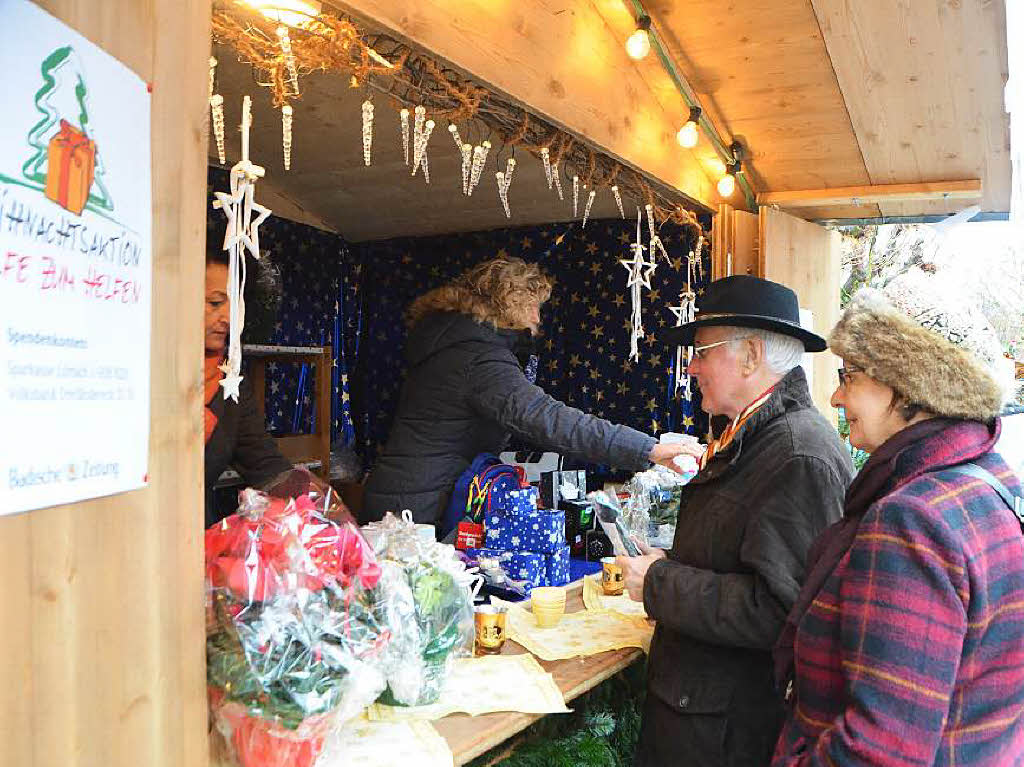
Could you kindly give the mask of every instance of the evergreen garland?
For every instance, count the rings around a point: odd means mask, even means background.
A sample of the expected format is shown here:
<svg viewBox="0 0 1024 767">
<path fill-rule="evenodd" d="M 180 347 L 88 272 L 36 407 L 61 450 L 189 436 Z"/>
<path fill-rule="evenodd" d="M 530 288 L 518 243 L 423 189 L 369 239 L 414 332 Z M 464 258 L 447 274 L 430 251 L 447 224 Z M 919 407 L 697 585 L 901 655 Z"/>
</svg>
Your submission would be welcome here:
<svg viewBox="0 0 1024 767">
<path fill-rule="evenodd" d="M 564 716 L 553 715 L 542 718 L 526 729 L 521 737 L 524 742 L 507 758 L 493 763 L 502 746 L 485 754 L 470 763 L 469 767 L 484 767 L 493 764 L 499 767 L 576 767 L 582 765 L 589 767 L 628 767 L 632 765 L 639 734 L 645 686 L 645 663 L 636 663 L 574 701 L 574 712 Z"/>
</svg>

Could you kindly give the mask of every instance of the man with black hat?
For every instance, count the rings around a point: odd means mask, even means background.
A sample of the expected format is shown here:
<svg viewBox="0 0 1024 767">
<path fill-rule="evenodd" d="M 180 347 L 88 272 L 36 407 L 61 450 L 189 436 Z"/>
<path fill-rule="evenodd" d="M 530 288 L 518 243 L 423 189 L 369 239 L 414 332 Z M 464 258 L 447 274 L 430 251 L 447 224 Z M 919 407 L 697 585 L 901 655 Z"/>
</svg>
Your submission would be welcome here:
<svg viewBox="0 0 1024 767">
<path fill-rule="evenodd" d="M 665 342 L 695 347 L 689 371 L 700 387 L 704 411 L 729 418 L 729 423 L 699 458 L 700 473 L 684 488 L 674 542 L 670 551 L 653 549 L 638 558 L 619 557 L 631 598 L 643 601 L 648 615 L 658 622 L 649 657 L 648 688 L 636 765 L 666 767 L 761 767 L 769 762 L 783 717 L 782 698 L 773 686 L 771 650 L 801 586 L 808 549 L 815 536 L 841 517 L 845 492 L 853 473 L 852 462 L 834 427 L 815 409 L 800 362 L 804 353 L 825 350 L 826 340 L 800 326 L 797 295 L 785 286 L 755 277 L 735 276 L 714 281 L 698 303 L 696 321 L 664 333 Z"/>
</svg>

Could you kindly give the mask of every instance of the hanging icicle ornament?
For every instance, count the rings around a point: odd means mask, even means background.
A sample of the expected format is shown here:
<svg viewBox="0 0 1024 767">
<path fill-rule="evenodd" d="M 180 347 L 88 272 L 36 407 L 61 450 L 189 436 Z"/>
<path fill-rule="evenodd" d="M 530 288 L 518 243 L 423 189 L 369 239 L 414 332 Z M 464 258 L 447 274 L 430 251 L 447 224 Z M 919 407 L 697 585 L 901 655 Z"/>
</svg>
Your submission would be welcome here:
<svg viewBox="0 0 1024 767">
<path fill-rule="evenodd" d="M 401 108 L 400 113 L 404 162 L 408 166 L 410 162 L 410 157 L 409 153 L 410 145 L 410 135 L 409 112 L 408 108 Z"/>
<path fill-rule="evenodd" d="M 674 314 L 676 327 L 693 322 L 696 314 L 696 295 L 693 290 L 693 284 L 697 275 L 697 264 L 698 258 L 694 251 L 690 251 L 687 257 L 687 266 L 686 287 L 680 294 L 680 302 L 678 306 L 669 306 L 668 309 Z M 676 350 L 674 383 L 676 392 L 682 387 L 684 400 L 690 401 L 692 397 L 691 379 L 688 372 L 689 365 L 692 360 L 692 347 L 685 347 L 678 346 Z M 698 248 L 703 244 L 699 239 Z"/>
<path fill-rule="evenodd" d="M 242 349 L 241 340 L 245 317 L 244 292 L 246 277 L 246 251 L 258 260 L 260 256 L 258 227 L 272 212 L 254 201 L 255 182 L 264 175 L 265 169 L 249 160 L 249 134 L 251 126 L 251 99 L 247 94 L 243 99 L 241 129 L 241 159 L 230 171 L 230 193 L 215 192 L 214 208 L 222 210 L 227 218 L 223 248 L 229 253 L 228 278 L 229 328 L 228 351 L 226 359 L 220 368 L 225 375 L 220 383 L 225 397 L 238 402 L 239 394 Z"/>
<path fill-rule="evenodd" d="M 702 283 L 704 280 L 704 272 L 702 256 L 702 252 L 705 241 L 703 234 L 701 234 L 698 238 L 695 255 L 696 258 L 697 272 Z"/>
<path fill-rule="evenodd" d="M 624 219 L 625 218 L 623 205 L 621 195 L 619 189 L 617 185 L 613 185 L 611 188 L 612 193 L 616 203 L 618 209 L 620 213 L 620 217 Z"/>
<path fill-rule="evenodd" d="M 421 167 L 423 171 L 423 176 L 426 184 L 430 184 L 429 163 L 429 159 L 425 150 L 421 160 Z"/>
<path fill-rule="evenodd" d="M 208 99 L 214 95 L 215 79 L 215 75 L 217 64 L 218 63 L 216 58 L 211 56 L 208 61 L 209 65 Z"/>
<path fill-rule="evenodd" d="M 589 217 L 592 205 L 596 196 L 596 190 L 590 190 L 585 207 L 582 227 L 585 228 Z"/>
<path fill-rule="evenodd" d="M 425 120 L 425 109 L 420 105 L 416 109 L 413 132 L 413 166 L 411 174 L 413 177 L 421 164 L 426 152 L 429 139 L 436 123 L 431 119 Z"/>
<path fill-rule="evenodd" d="M 506 217 L 510 218 L 511 216 L 507 193 L 508 193 L 508 186 L 506 180 L 506 174 L 501 171 L 496 171 L 495 176 L 498 190 L 499 198 L 502 204 Z"/>
<path fill-rule="evenodd" d="M 658 253 L 662 255 L 671 266 L 671 260 L 668 253 L 657 232 L 653 211 L 653 205 L 648 203 L 645 207 L 649 229 L 649 245 L 648 252 L 651 259 L 656 262 Z"/>
<path fill-rule="evenodd" d="M 578 215 L 579 185 L 579 179 L 578 175 L 573 175 L 573 216 L 575 219 Z"/>
<path fill-rule="evenodd" d="M 491 147 L 491 143 L 487 140 L 484 140 L 481 145 L 474 147 L 468 194 L 472 195 L 473 191 L 479 184 L 486 161 L 487 155 Z"/>
<path fill-rule="evenodd" d="M 276 28 L 276 33 L 278 37 L 283 59 L 288 76 L 288 83 L 290 90 L 286 95 L 299 96 L 298 75 L 296 61 L 292 48 L 288 29 L 285 25 L 281 25 Z"/>
<path fill-rule="evenodd" d="M 643 255 L 645 249 L 642 243 L 641 230 L 641 213 L 638 206 L 637 211 L 637 225 L 636 242 L 629 244 L 634 257 L 630 259 L 623 259 L 619 262 L 626 268 L 629 273 L 627 284 L 631 293 L 631 327 L 630 350 L 629 358 L 634 361 L 639 360 L 639 340 L 644 337 L 641 306 L 642 288 L 651 288 L 650 278 L 653 272 L 653 263 L 646 260 Z"/>
<path fill-rule="evenodd" d="M 361 113 L 362 121 L 362 143 L 364 164 L 367 168 L 371 165 L 372 153 L 374 107 L 371 101 L 368 99 L 362 103 Z"/>
<path fill-rule="evenodd" d="M 552 166 L 552 178 L 560 201 L 564 200 L 563 192 L 558 169 L 558 164 L 554 163 Z"/>
<path fill-rule="evenodd" d="M 543 147 L 540 151 L 543 166 L 548 189 L 551 190 L 553 185 L 552 168 L 550 161 L 550 151 L 548 147 Z"/>
<path fill-rule="evenodd" d="M 461 169 L 463 194 L 469 196 L 469 185 L 472 162 L 473 148 L 470 144 L 466 143 L 460 147 L 460 151 L 462 160 Z"/>
<path fill-rule="evenodd" d="M 292 139 L 293 107 L 288 104 L 282 105 L 282 138 L 283 160 L 285 170 L 290 170 L 291 161 Z"/>
<path fill-rule="evenodd" d="M 218 155 L 219 163 L 223 165 L 226 161 L 225 142 L 225 125 L 223 103 L 223 97 L 219 94 L 215 94 L 210 97 L 211 119 Z"/>
</svg>

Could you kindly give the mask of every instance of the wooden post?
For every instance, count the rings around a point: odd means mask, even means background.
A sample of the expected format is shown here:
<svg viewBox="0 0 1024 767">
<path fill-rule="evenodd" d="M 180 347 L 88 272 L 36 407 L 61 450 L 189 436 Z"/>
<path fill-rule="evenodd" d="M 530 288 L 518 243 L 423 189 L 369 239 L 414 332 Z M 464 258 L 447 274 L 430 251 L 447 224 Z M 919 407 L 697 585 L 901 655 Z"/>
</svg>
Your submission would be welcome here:
<svg viewBox="0 0 1024 767">
<path fill-rule="evenodd" d="M 41 0 L 42 7 L 121 60 L 152 85 L 153 291 L 149 484 L 144 490 L 0 518 L 0 673 L 3 764 L 22 767 L 206 766 L 207 756 L 204 644 L 202 441 L 202 335 L 206 168 L 207 60 L 209 53 L 210 0 Z"/>
</svg>

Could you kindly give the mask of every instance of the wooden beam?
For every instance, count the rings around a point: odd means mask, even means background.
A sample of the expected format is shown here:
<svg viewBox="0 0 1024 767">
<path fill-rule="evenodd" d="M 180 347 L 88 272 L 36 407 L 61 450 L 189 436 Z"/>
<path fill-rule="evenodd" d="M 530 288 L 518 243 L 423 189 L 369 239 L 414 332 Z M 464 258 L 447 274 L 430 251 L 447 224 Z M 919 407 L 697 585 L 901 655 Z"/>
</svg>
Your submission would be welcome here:
<svg viewBox="0 0 1024 767">
<path fill-rule="evenodd" d="M 905 184 L 853 186 L 823 189 L 759 193 L 758 204 L 786 208 L 794 208 L 866 204 L 871 203 L 936 200 L 976 199 L 982 196 L 982 183 L 978 178 L 969 180 Z"/>
<path fill-rule="evenodd" d="M 648 61 L 637 65 L 625 54 L 624 41 L 634 22 L 624 4 L 561 3 L 548 0 L 518 0 L 514 2 L 458 2 L 439 0 L 330 0 L 330 4 L 376 25 L 427 50 L 554 123 L 575 134 L 623 162 L 649 174 L 711 210 L 717 199 L 714 183 L 692 152 L 681 148 L 675 139 L 684 110 L 681 96 L 673 95 L 674 103 L 667 105 L 658 99 L 645 79 Z"/>
</svg>

